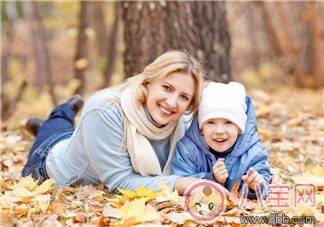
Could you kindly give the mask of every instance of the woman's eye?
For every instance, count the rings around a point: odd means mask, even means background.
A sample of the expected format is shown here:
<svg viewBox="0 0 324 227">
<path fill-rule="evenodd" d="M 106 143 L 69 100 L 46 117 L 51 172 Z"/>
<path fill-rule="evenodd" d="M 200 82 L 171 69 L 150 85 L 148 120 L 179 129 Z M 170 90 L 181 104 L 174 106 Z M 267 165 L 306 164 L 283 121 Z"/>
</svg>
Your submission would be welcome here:
<svg viewBox="0 0 324 227">
<path fill-rule="evenodd" d="M 230 121 L 226 121 L 225 124 L 234 124 Z"/>
<path fill-rule="evenodd" d="M 186 101 L 190 101 L 189 100 L 188 96 L 184 95 L 182 95 L 181 98 Z"/>
<path fill-rule="evenodd" d="M 170 87 L 166 85 L 161 86 L 165 89 L 163 90 L 170 91 L 171 91 L 171 87 Z"/>
</svg>

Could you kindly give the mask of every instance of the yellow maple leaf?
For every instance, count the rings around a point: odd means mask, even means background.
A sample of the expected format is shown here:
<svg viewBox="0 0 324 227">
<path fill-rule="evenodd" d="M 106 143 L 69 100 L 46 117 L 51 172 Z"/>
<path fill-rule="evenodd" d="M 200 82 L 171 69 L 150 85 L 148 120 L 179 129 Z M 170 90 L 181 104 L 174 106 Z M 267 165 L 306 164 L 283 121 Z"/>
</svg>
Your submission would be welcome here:
<svg viewBox="0 0 324 227">
<path fill-rule="evenodd" d="M 170 191 L 168 186 L 165 181 L 160 181 L 159 184 L 161 190 L 156 194 L 156 198 L 157 202 L 170 201 L 172 201 L 176 203 L 180 202 L 181 198 L 179 195 L 177 190 L 175 190 L 172 192 Z"/>
<path fill-rule="evenodd" d="M 310 175 L 312 175 L 318 177 L 324 178 L 324 168 L 319 165 L 315 166 L 317 167 L 307 167 L 305 168 L 305 172 Z"/>
<path fill-rule="evenodd" d="M 32 199 L 33 206 L 30 210 L 29 212 L 32 213 L 45 213 L 47 210 L 50 204 L 50 195 L 46 194 L 48 195 L 44 195 L 36 196 L 36 197 Z"/>
<path fill-rule="evenodd" d="M 37 187 L 37 181 L 34 180 L 30 174 L 29 176 L 25 177 L 24 177 L 13 187 L 13 191 L 16 188 L 24 187 L 25 188 L 30 191 L 31 191 L 35 188 Z"/>
<path fill-rule="evenodd" d="M 130 190 L 126 189 L 122 189 L 118 190 L 123 194 L 121 195 L 128 197 L 126 198 L 131 200 L 137 198 L 145 197 L 151 200 L 156 198 L 156 192 L 148 188 L 139 186 L 141 187 L 137 187 L 135 191 Z"/>
<path fill-rule="evenodd" d="M 119 210 L 120 214 L 122 218 L 121 223 L 128 222 L 130 225 L 129 221 L 132 220 L 133 224 L 144 222 L 154 221 L 159 220 L 160 217 L 158 213 L 150 206 L 146 206 L 145 204 L 148 199 L 146 198 L 139 198 L 141 199 L 136 199 L 131 201 L 127 201 Z"/>
<path fill-rule="evenodd" d="M 41 194 L 46 193 L 53 188 L 54 184 L 55 184 L 55 180 L 53 179 L 48 179 L 32 191 L 36 194 Z"/>
</svg>

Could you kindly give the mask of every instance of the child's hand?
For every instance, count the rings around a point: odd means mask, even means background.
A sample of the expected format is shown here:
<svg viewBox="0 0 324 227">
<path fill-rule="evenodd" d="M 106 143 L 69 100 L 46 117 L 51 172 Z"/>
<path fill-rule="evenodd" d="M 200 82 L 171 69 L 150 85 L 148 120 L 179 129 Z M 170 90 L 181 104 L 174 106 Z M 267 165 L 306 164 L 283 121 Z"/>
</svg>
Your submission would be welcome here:
<svg viewBox="0 0 324 227">
<path fill-rule="evenodd" d="M 263 179 L 262 175 L 259 174 L 255 169 L 251 168 L 250 168 L 247 173 L 246 175 L 242 176 L 242 180 L 250 187 L 248 188 L 254 189 L 252 190 L 256 191 L 256 189 L 261 187 L 263 183 Z"/>
<path fill-rule="evenodd" d="M 228 172 L 226 168 L 224 163 L 224 159 L 222 158 L 221 158 L 217 160 L 213 167 L 213 174 L 217 182 L 223 185 L 228 177 Z"/>
</svg>

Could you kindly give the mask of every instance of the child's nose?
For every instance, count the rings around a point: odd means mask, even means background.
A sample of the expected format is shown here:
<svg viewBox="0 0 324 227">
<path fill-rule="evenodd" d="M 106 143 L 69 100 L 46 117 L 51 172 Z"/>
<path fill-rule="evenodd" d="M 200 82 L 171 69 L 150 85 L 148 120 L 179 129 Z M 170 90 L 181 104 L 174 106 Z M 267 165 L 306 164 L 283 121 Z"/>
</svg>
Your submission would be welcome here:
<svg viewBox="0 0 324 227">
<path fill-rule="evenodd" d="M 224 131 L 224 127 L 220 125 L 216 125 L 214 131 L 215 134 L 222 134 L 226 131 Z"/>
</svg>

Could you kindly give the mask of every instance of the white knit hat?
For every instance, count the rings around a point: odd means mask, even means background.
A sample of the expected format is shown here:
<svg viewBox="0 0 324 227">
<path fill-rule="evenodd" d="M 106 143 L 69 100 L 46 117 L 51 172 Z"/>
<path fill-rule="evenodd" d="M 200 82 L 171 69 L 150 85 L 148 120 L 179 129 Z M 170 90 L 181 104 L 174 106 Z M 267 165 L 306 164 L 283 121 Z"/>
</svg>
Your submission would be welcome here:
<svg viewBox="0 0 324 227">
<path fill-rule="evenodd" d="M 214 118 L 223 118 L 229 120 L 239 127 L 242 133 L 244 133 L 247 117 L 246 113 L 247 107 L 245 101 L 246 94 L 245 89 L 243 85 L 237 82 L 230 82 L 229 84 L 210 82 L 207 87 L 203 89 L 200 103 L 198 113 L 198 118 L 199 128 L 201 128 L 204 122 Z"/>
</svg>

